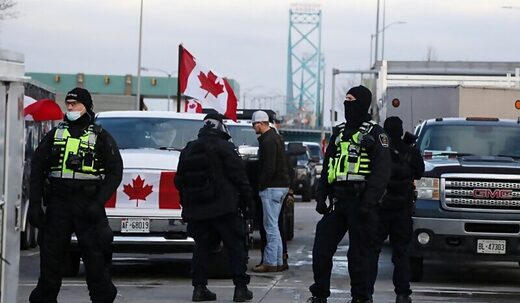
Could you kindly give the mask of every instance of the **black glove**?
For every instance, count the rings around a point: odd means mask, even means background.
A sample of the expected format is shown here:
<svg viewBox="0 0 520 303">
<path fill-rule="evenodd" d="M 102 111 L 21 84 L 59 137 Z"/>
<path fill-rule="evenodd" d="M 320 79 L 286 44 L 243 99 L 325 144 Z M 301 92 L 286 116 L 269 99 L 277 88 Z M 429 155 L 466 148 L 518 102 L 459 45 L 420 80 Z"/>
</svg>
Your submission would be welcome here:
<svg viewBox="0 0 520 303">
<path fill-rule="evenodd" d="M 330 210 L 329 206 L 327 206 L 325 199 L 321 198 L 319 198 L 317 199 L 316 212 L 323 215 L 330 212 Z"/>
<path fill-rule="evenodd" d="M 97 201 L 93 201 L 87 208 L 86 211 L 86 215 L 87 219 L 93 223 L 95 223 L 102 219 L 106 217 L 106 211 L 105 213 L 104 203 L 101 203 Z"/>
<path fill-rule="evenodd" d="M 40 229 L 44 226 L 45 222 L 45 214 L 42 207 L 41 203 L 30 203 L 28 211 L 28 219 L 30 224 L 35 227 L 39 229 Z"/>
</svg>

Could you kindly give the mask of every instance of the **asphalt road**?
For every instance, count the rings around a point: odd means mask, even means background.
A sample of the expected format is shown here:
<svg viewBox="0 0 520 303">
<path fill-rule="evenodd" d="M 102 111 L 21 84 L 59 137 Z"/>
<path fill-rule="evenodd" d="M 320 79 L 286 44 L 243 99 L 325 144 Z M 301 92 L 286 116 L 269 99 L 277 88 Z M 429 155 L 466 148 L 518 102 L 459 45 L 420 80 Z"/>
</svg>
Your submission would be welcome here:
<svg viewBox="0 0 520 303">
<path fill-rule="evenodd" d="M 414 302 L 503 302 L 507 303 L 520 302 L 520 266 L 516 263 L 476 263 L 458 264 L 446 262 L 425 262 L 424 282 L 412 284 Z M 119 292 L 116 301 L 133 303 L 142 302 L 191 302 L 190 255 L 179 255 L 140 256 L 115 255 L 113 278 Z M 295 209 L 295 238 L 289 243 L 290 270 L 282 273 L 262 274 L 251 273 L 251 281 L 250 288 L 254 294 L 253 302 L 304 302 L 310 295 L 308 287 L 312 282 L 311 255 L 315 226 L 320 217 L 314 210 L 314 203 L 297 203 Z M 348 243 L 345 238 L 336 253 L 331 284 L 332 292 L 329 302 L 347 302 L 350 297 L 346 254 Z M 28 296 L 36 284 L 39 271 L 39 254 L 37 249 L 22 252 L 18 302 L 28 302 Z M 393 268 L 390 258 L 389 250 L 386 246 L 380 259 L 380 273 L 376 285 L 375 302 L 395 302 L 391 278 Z M 64 279 L 58 302 L 74 303 L 89 302 L 83 268 L 78 277 Z M 208 288 L 217 293 L 217 302 L 232 302 L 233 286 L 231 280 L 210 280 Z M 260 252 L 256 249 L 251 252 L 250 268 L 259 262 Z"/>
</svg>

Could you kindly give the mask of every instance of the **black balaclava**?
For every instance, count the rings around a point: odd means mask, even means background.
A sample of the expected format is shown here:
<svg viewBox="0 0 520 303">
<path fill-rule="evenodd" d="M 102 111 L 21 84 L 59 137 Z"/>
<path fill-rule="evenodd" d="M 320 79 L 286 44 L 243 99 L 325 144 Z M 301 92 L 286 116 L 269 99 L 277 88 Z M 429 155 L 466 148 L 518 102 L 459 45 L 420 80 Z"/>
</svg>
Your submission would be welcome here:
<svg viewBox="0 0 520 303">
<path fill-rule="evenodd" d="M 392 141 L 395 141 L 399 139 L 403 136 L 403 129 L 402 124 L 403 124 L 402 120 L 398 117 L 397 116 L 393 116 L 387 118 L 384 123 L 384 129 L 385 131 Z"/>
<path fill-rule="evenodd" d="M 372 94 L 369 89 L 361 85 L 356 87 L 351 88 L 347 93 L 347 95 L 350 94 L 357 100 L 348 102 L 346 100 L 344 103 L 345 114 L 346 124 L 348 128 L 356 128 L 360 126 L 362 122 L 370 120 L 370 116 L 368 112 L 372 99 Z"/>
</svg>

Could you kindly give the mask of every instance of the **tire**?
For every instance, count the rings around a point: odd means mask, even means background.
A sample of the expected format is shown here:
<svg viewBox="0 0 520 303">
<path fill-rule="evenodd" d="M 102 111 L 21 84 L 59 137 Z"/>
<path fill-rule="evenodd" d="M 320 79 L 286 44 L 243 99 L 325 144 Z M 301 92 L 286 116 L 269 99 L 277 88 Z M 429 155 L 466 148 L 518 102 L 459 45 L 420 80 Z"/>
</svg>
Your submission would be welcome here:
<svg viewBox="0 0 520 303">
<path fill-rule="evenodd" d="M 81 256 L 80 252 L 72 251 L 71 251 L 65 259 L 63 269 L 63 276 L 66 277 L 75 277 L 79 274 Z"/>
<path fill-rule="evenodd" d="M 227 250 L 223 246 L 222 241 L 210 254 L 209 258 L 208 271 L 208 276 L 211 278 L 222 279 L 226 279 L 231 278 L 231 273 L 229 269 L 229 260 Z"/>
<path fill-rule="evenodd" d="M 310 182 L 306 182 L 305 185 L 302 190 L 302 202 L 309 202 L 311 201 L 312 191 L 312 187 L 310 186 Z"/>
<path fill-rule="evenodd" d="M 317 189 L 318 179 L 315 179 L 315 182 L 313 186 L 312 187 L 312 199 L 316 199 L 317 193 Z"/>
<path fill-rule="evenodd" d="M 423 258 L 417 257 L 410 257 L 410 278 L 411 282 L 418 282 L 422 281 L 423 277 Z"/>
<path fill-rule="evenodd" d="M 285 237 L 288 242 L 294 238 L 294 198 L 292 199 L 287 199 L 285 207 L 284 219 L 285 231 Z"/>
<path fill-rule="evenodd" d="M 20 249 L 25 250 L 36 247 L 36 229 L 27 222 L 26 229 L 25 231 L 21 233 L 20 238 Z"/>
</svg>

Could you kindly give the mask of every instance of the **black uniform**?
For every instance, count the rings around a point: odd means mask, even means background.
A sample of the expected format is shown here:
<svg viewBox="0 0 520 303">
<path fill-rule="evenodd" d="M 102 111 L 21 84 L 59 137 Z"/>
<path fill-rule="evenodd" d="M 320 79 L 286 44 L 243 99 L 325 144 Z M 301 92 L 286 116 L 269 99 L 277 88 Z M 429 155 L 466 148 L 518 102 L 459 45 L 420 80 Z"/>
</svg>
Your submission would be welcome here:
<svg viewBox="0 0 520 303">
<path fill-rule="evenodd" d="M 370 286 L 370 263 L 376 251 L 375 247 L 378 203 L 383 194 L 390 175 L 390 156 L 388 148 L 388 139 L 379 125 L 375 124 L 360 145 L 366 147 L 371 166 L 370 171 L 364 182 L 358 181 L 344 181 L 328 183 L 329 163 L 336 154 L 337 149 L 336 142 L 339 132 L 343 130 L 343 140 L 348 140 L 357 131 L 363 122 L 369 121 L 370 117 L 367 113 L 371 98 L 371 94 L 365 87 L 352 89 L 357 101 L 344 103 L 357 103 L 352 106 L 359 106 L 358 110 L 346 107 L 346 115 L 347 123 L 343 128 L 335 127 L 326 151 L 323 167 L 317 194 L 317 206 L 316 210 L 324 215 L 317 225 L 313 253 L 314 284 L 309 287 L 313 297 L 309 302 L 326 302 L 326 298 L 330 296 L 330 278 L 333 264 L 332 260 L 338 245 L 347 231 L 349 232 L 348 267 L 351 283 L 351 292 L 354 302 L 365 302 L 371 299 Z M 325 201 L 328 196 L 331 205 L 327 207 Z"/>
<path fill-rule="evenodd" d="M 233 144 L 227 140 L 231 137 L 226 133 L 209 125 L 205 125 L 199 132 L 198 139 L 189 143 L 181 153 L 175 179 L 175 183 L 180 193 L 183 219 L 188 222 L 188 234 L 194 238 L 195 242 L 193 257 L 192 282 L 193 286 L 207 285 L 208 258 L 212 247 L 222 240 L 229 253 L 229 257 L 234 284 L 238 287 L 244 287 L 248 284 L 250 279 L 246 272 L 247 254 L 245 242 L 245 231 L 243 221 L 239 213 L 240 208 L 249 216 L 252 203 L 252 194 L 242 160 L 238 155 Z"/>
<path fill-rule="evenodd" d="M 111 260 L 110 246 L 113 238 L 103 206 L 120 184 L 122 177 L 122 160 L 117 146 L 110 134 L 98 126 L 94 126 L 97 137 L 95 145 L 95 158 L 99 159 L 100 167 L 104 168 L 104 177 L 101 181 L 69 179 L 49 177 L 50 166 L 57 155 L 53 151 L 55 128 L 46 134 L 33 155 L 30 186 L 30 204 L 29 219 L 31 224 L 39 228 L 38 243 L 40 247 L 40 276 L 37 286 L 30 295 L 30 302 L 55 303 L 61 286 L 63 264 L 69 249 L 72 232 L 76 234 L 86 272 L 86 278 L 91 300 L 97 303 L 114 302 L 117 291 L 110 278 L 108 264 Z M 93 122 L 94 113 L 89 111 L 74 122 L 64 118 L 72 138 L 79 138 Z M 41 206 L 42 198 L 46 208 L 44 214 Z"/>
<path fill-rule="evenodd" d="M 388 184 L 386 193 L 382 201 L 380 212 L 380 223 L 378 235 L 379 248 L 381 247 L 385 239 L 389 236 L 390 244 L 392 248 L 392 261 L 394 265 L 393 278 L 393 282 L 396 294 L 405 297 L 409 296 L 412 292 L 410 288 L 410 269 L 408 249 L 412 238 L 412 219 L 414 195 L 414 191 L 413 180 L 421 178 L 424 172 L 424 163 L 420 152 L 415 146 L 405 143 L 401 137 L 403 133 L 402 126 L 402 121 L 397 117 L 389 117 L 385 122 L 385 129 L 390 137 L 390 146 L 392 161 L 392 171 L 391 180 Z M 378 254 L 373 264 L 372 281 L 372 288 L 376 280 L 378 268 Z"/>
</svg>

